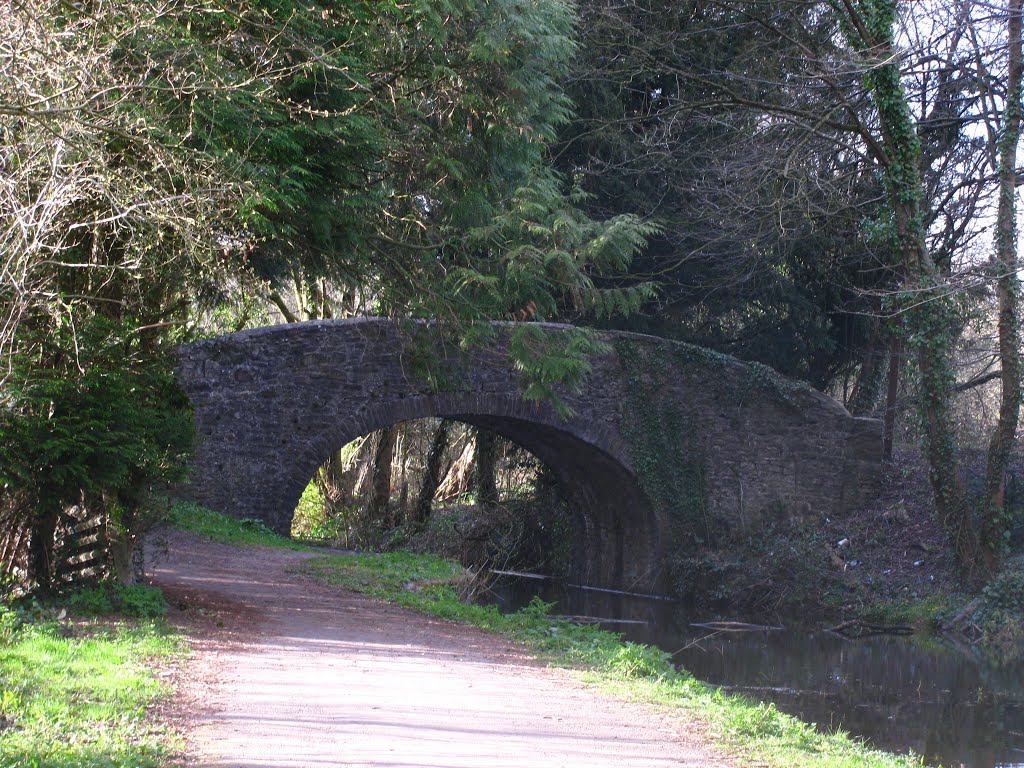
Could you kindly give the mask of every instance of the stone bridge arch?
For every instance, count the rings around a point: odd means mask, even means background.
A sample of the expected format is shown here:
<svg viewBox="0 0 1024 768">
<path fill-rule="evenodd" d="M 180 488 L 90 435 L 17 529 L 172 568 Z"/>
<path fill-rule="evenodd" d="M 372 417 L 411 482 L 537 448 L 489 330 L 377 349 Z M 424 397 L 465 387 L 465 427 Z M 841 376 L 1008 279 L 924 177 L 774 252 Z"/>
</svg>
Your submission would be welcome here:
<svg viewBox="0 0 1024 768">
<path fill-rule="evenodd" d="M 525 401 L 504 349 L 508 328 L 500 325 L 494 345 L 468 353 L 448 349 L 429 324 L 418 327 L 441 365 L 443 385 L 437 389 L 409 370 L 416 350 L 393 323 L 377 317 L 280 325 L 240 332 L 183 346 L 179 351 L 178 379 L 194 405 L 197 445 L 186 496 L 235 517 L 256 517 L 286 535 L 297 501 L 313 473 L 333 451 L 358 436 L 394 423 L 438 415 L 489 428 L 521 445 L 554 469 L 581 515 L 572 573 L 589 583 L 635 590 L 665 590 L 672 551 L 687 525 L 755 525 L 760 516 L 778 509 L 835 513 L 852 507 L 874 491 L 880 468 L 880 425 L 874 420 L 852 418 L 835 400 L 770 371 L 695 347 L 634 334 L 602 333 L 610 351 L 592 358 L 593 372 L 579 391 L 563 394 L 576 415 L 563 420 L 548 403 Z M 565 326 L 545 326 L 550 333 L 565 332 Z"/>
</svg>

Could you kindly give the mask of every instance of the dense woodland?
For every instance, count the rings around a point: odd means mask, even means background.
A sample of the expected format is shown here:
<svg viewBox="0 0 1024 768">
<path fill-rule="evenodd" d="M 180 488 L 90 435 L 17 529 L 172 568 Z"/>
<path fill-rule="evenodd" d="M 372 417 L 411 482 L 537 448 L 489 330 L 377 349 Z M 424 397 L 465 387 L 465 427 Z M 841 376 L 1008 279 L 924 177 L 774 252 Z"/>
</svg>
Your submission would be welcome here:
<svg viewBox="0 0 1024 768">
<path fill-rule="evenodd" d="M 172 383 L 173 347 L 186 340 L 274 322 L 362 315 L 437 319 L 460 345 L 487 344 L 490 320 L 515 320 L 511 351 L 523 376 L 524 397 L 549 399 L 587 374 L 586 355 L 600 347 L 588 328 L 630 329 L 692 342 L 772 366 L 839 397 L 853 413 L 885 418 L 887 458 L 897 442 L 915 446 L 928 465 L 935 512 L 966 582 L 979 586 L 999 570 L 1017 519 L 1005 491 L 1021 399 L 1017 198 L 1021 122 L 1022 0 L 743 0 L 342 0 L 161 0 L 13 0 L 0 14 L 0 528 L 7 570 L 46 590 L 55 580 L 55 551 L 73 509 L 104 518 L 116 573 L 128 579 L 135 538 L 164 513 L 166 483 L 181 480 L 192 439 L 188 405 Z M 541 567 L 552 552 L 525 552 L 566 520 L 543 466 L 495 436 L 447 421 L 393 426 L 343 449 L 315 477 L 295 519 L 301 531 L 325 530 L 353 545 L 380 546 L 426 528 L 435 506 L 455 500 L 495 509 L 523 559 Z M 581 330 L 558 348 L 532 321 L 570 321 Z M 961 457 L 980 450 L 986 459 L 969 473 Z M 527 497 L 544 500 L 529 512 L 508 509 Z"/>
</svg>

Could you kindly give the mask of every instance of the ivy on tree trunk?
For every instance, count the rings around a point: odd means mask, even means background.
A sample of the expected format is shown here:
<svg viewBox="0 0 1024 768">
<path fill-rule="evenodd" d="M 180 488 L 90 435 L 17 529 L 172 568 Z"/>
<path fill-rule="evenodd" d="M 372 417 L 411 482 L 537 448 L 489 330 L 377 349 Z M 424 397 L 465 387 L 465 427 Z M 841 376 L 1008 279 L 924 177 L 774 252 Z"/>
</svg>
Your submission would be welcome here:
<svg viewBox="0 0 1024 768">
<path fill-rule="evenodd" d="M 851 42 L 868 60 L 865 79 L 877 111 L 880 139 L 873 150 L 883 172 L 884 184 L 893 215 L 895 237 L 902 264 L 903 282 L 896 301 L 908 347 L 912 351 L 919 375 L 919 412 L 925 439 L 925 451 L 937 513 L 953 545 L 960 569 L 969 578 L 976 575 L 978 542 L 960 472 L 951 407 L 951 392 L 956 381 L 950 362 L 951 347 L 955 339 L 955 307 L 927 245 L 922 199 L 921 145 L 902 80 L 899 55 L 893 38 L 897 15 L 897 0 L 867 0 L 856 4 L 843 0 L 838 6 L 845 12 L 844 25 Z"/>
</svg>

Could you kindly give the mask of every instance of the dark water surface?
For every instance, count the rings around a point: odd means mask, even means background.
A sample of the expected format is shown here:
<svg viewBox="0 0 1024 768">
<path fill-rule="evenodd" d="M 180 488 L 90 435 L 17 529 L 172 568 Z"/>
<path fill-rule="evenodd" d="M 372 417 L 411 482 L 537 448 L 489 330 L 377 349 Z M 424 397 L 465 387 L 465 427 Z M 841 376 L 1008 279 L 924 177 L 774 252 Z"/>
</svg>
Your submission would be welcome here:
<svg viewBox="0 0 1024 768">
<path fill-rule="evenodd" d="M 768 702 L 825 730 L 839 727 L 885 750 L 923 754 L 929 764 L 957 768 L 1024 768 L 1024 662 L 1000 666 L 979 656 L 969 647 L 934 639 L 891 637 L 845 640 L 830 633 L 792 630 L 774 632 L 718 633 L 688 626 L 701 619 L 683 615 L 673 604 L 566 588 L 550 582 L 503 579 L 494 593 L 503 610 L 515 610 L 536 594 L 556 604 L 555 613 L 635 620 L 645 624 L 606 624 L 606 628 L 623 633 L 628 639 L 654 644 L 672 653 L 676 662 L 704 681 Z"/>
</svg>

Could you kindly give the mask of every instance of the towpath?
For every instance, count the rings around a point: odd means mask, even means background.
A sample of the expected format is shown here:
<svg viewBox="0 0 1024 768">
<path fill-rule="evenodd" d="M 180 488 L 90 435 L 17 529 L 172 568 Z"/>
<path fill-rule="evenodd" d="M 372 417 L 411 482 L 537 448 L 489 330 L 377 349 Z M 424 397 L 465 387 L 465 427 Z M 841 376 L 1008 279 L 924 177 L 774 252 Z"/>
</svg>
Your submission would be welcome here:
<svg viewBox="0 0 1024 768">
<path fill-rule="evenodd" d="M 702 743 L 700 729 L 680 716 L 605 695 L 575 680 L 569 673 L 548 668 L 530 658 L 523 649 L 499 637 L 315 583 L 286 569 L 309 554 L 267 548 L 222 546 L 190 534 L 171 533 L 163 550 L 151 554 L 152 579 L 169 594 L 173 616 L 190 636 L 194 651 L 177 674 L 177 693 L 163 714 L 186 734 L 186 765 L 196 768 L 320 768 L 329 766 L 451 768 L 595 768 L 728 767 L 731 762 Z"/>
</svg>

